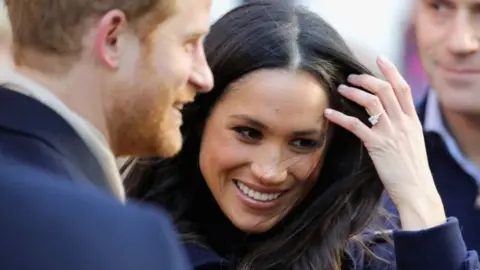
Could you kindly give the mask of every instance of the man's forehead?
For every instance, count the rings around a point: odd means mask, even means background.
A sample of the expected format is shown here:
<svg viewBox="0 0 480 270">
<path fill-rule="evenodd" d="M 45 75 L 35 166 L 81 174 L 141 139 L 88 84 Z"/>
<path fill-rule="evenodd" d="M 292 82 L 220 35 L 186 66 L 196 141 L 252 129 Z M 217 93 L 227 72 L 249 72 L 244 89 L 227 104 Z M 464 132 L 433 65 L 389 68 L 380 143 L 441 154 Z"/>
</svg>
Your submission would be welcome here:
<svg viewBox="0 0 480 270">
<path fill-rule="evenodd" d="M 176 10 L 172 18 L 175 21 L 181 25 L 185 32 L 196 33 L 203 33 L 203 34 L 209 30 L 210 22 L 211 0 L 176 0 Z"/>
<path fill-rule="evenodd" d="M 476 5 L 476 6 L 480 4 L 480 0 L 449 0 L 454 2 L 453 3 L 459 4 Z"/>
<path fill-rule="evenodd" d="M 208 17 L 210 14 L 212 5 L 211 4 L 211 0 L 176 0 L 176 14 L 179 15 L 189 15 L 191 16 L 195 14 L 196 15 L 202 16 L 206 14 Z"/>
<path fill-rule="evenodd" d="M 433 4 L 444 5 L 448 7 L 459 8 L 466 8 L 471 10 L 480 11 L 480 0 L 415 0 L 414 3 L 415 11 L 418 7 L 423 6 L 429 6 Z"/>
<path fill-rule="evenodd" d="M 432 2 L 437 2 L 440 4 L 445 3 L 445 4 L 449 4 L 464 5 L 473 5 L 480 4 L 480 0 L 436 0 Z M 431 2 L 433 1 L 431 0 L 417 0 L 416 2 Z"/>
</svg>

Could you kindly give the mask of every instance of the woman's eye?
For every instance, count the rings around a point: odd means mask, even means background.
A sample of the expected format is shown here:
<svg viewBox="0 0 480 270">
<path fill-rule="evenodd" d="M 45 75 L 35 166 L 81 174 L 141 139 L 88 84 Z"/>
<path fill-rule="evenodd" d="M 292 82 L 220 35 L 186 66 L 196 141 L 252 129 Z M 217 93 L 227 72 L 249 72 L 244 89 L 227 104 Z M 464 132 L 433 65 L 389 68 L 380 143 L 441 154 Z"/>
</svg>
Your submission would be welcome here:
<svg viewBox="0 0 480 270">
<path fill-rule="evenodd" d="M 292 141 L 291 145 L 292 144 L 295 147 L 299 149 L 305 150 L 309 149 L 313 149 L 318 148 L 319 144 L 320 143 L 316 140 L 308 139 L 299 139 Z"/>
<path fill-rule="evenodd" d="M 261 132 L 255 129 L 247 127 L 236 127 L 232 129 L 243 139 L 248 140 L 258 140 L 262 138 L 262 136 Z"/>
</svg>

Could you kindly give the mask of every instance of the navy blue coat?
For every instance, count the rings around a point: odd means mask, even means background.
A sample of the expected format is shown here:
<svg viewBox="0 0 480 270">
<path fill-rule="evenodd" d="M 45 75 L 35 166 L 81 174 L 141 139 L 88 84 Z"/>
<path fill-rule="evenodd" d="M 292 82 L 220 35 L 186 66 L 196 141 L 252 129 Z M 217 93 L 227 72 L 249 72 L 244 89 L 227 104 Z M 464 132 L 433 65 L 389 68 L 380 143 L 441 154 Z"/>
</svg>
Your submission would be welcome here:
<svg viewBox="0 0 480 270">
<path fill-rule="evenodd" d="M 87 180 L 93 177 L 104 177 L 103 173 L 85 144 L 62 118 L 50 109 L 29 97 L 1 88 L 0 90 L 0 269 L 6 270 L 150 270 L 170 269 L 175 270 L 191 269 L 184 251 L 177 241 L 177 236 L 169 219 L 163 212 L 134 205 L 124 206 L 112 196 L 89 185 Z"/>
<path fill-rule="evenodd" d="M 449 218 L 447 222 L 440 226 L 426 230 L 413 232 L 399 231 L 394 231 L 392 235 L 395 245 L 395 249 L 381 237 L 376 236 L 367 232 L 364 237 L 368 247 L 379 257 L 386 261 L 379 260 L 367 255 L 364 251 L 353 244 L 349 246 L 346 259 L 344 263 L 343 269 L 369 270 L 391 270 L 395 269 L 416 270 L 425 270 L 429 269 L 442 270 L 476 270 L 480 269 L 480 265 L 476 251 L 467 251 L 464 242 L 462 238 L 458 222 L 455 218 Z M 223 258 L 211 250 L 199 245 L 193 244 L 186 244 L 185 247 L 195 270 L 229 270 L 229 263 L 227 259 Z M 218 237 L 222 237 L 229 238 L 224 233 L 218 231 Z"/>
</svg>

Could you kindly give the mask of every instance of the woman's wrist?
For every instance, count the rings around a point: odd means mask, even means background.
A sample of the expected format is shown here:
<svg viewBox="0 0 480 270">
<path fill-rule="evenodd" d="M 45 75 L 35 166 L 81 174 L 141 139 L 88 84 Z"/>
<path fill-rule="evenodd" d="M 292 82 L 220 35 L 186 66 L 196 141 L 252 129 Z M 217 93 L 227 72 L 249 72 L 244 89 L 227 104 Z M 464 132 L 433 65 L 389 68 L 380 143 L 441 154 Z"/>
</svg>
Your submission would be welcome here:
<svg viewBox="0 0 480 270">
<path fill-rule="evenodd" d="M 417 193 L 415 192 L 409 193 L 409 199 L 403 202 L 399 202 L 397 206 L 403 230 L 412 231 L 423 230 L 438 226 L 446 222 L 446 216 L 443 204 L 439 194 L 436 191 L 431 194 L 425 194 L 425 192 Z"/>
</svg>

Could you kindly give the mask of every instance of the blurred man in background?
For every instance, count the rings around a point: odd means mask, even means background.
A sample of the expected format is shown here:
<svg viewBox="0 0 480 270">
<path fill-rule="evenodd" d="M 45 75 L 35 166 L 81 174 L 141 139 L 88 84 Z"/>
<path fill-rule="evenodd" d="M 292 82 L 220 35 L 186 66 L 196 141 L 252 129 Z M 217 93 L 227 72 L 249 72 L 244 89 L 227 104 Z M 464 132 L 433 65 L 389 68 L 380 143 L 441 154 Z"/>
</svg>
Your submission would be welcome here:
<svg viewBox="0 0 480 270">
<path fill-rule="evenodd" d="M 209 28 L 211 0 L 81 0 L 6 0 L 12 28 L 13 45 L 12 50 L 16 71 L 0 73 L 0 228 L 0 269 L 101 270 L 164 269 L 180 270 L 189 268 L 170 222 L 165 214 L 142 207 L 121 204 L 125 198 L 122 182 L 113 156 L 130 155 L 154 155 L 171 156 L 180 150 L 183 141 L 179 129 L 182 122 L 181 110 L 185 103 L 191 102 L 197 92 L 209 91 L 212 87 L 212 76 L 205 59 L 202 40 Z"/>
<path fill-rule="evenodd" d="M 462 231 L 468 248 L 480 251 L 480 0 L 444 0 L 440 1 L 426 0 L 416 0 L 414 6 L 414 24 L 419 55 L 424 69 L 428 77 L 429 85 L 428 94 L 419 107 L 419 111 L 426 135 L 426 141 L 430 164 L 436 182 L 437 188 L 443 200 L 447 216 L 457 216 L 462 222 Z"/>
</svg>

